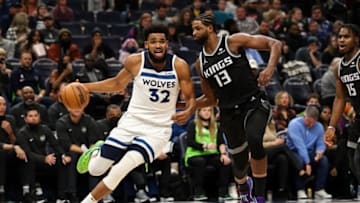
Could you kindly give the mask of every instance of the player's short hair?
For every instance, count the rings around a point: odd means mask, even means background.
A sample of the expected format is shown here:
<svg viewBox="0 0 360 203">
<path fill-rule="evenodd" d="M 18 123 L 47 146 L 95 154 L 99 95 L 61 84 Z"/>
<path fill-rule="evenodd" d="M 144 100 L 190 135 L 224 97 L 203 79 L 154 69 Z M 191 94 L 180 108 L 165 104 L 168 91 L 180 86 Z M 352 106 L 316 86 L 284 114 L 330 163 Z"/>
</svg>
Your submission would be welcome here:
<svg viewBox="0 0 360 203">
<path fill-rule="evenodd" d="M 339 30 L 340 32 L 341 28 L 346 28 L 350 30 L 355 36 L 360 38 L 360 28 L 355 24 L 342 24 Z"/>
<path fill-rule="evenodd" d="M 165 26 L 161 24 L 154 24 L 150 26 L 144 30 L 144 39 L 147 40 L 150 34 L 155 33 L 161 33 L 165 34 L 166 40 L 168 37 L 168 28 Z"/>
<path fill-rule="evenodd" d="M 200 14 L 199 16 L 195 17 L 194 21 L 195 20 L 198 20 L 202 22 L 205 26 L 209 26 L 209 25 L 213 26 L 213 29 L 216 30 L 216 23 L 213 15 L 211 14 L 205 13 Z"/>
</svg>

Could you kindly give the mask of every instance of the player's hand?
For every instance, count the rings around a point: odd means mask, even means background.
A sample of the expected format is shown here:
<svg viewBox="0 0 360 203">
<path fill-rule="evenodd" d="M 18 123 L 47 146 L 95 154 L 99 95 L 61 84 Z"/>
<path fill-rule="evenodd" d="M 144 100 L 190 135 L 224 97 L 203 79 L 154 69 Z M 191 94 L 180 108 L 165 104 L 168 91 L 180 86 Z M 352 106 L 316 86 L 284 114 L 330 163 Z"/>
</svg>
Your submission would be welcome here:
<svg viewBox="0 0 360 203">
<path fill-rule="evenodd" d="M 273 70 L 270 68 L 268 67 L 266 68 L 262 71 L 260 72 L 257 81 L 258 79 L 258 86 L 267 86 L 269 83 L 273 73 Z"/>
<path fill-rule="evenodd" d="M 180 111 L 176 113 L 170 118 L 174 121 L 174 122 L 180 125 L 184 125 L 187 122 L 191 115 L 192 114 L 188 112 L 190 111 Z"/>
<path fill-rule="evenodd" d="M 330 129 L 327 129 L 325 132 L 324 137 L 324 141 L 327 146 L 331 147 L 334 143 L 333 144 L 333 139 L 335 135 L 335 134 L 334 130 Z"/>
</svg>

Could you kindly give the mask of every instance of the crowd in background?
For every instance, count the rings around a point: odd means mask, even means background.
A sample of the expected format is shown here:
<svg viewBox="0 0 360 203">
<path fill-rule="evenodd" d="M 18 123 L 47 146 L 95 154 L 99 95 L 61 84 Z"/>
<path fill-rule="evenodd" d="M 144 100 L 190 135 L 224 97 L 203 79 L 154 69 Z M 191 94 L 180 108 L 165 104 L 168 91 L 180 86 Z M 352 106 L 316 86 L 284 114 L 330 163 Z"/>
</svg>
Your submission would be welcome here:
<svg viewBox="0 0 360 203">
<path fill-rule="evenodd" d="M 360 199 L 360 188 L 351 173 L 346 158 L 346 140 L 349 126 L 354 118 L 355 113 L 349 102 L 337 127 L 336 147 L 326 148 L 318 133 L 316 147 L 313 142 L 304 143 L 309 148 L 324 150 L 321 164 L 315 164 L 320 170 L 308 176 L 298 161 L 293 142 L 299 140 L 287 136 L 292 129 L 290 123 L 296 118 L 306 118 L 302 111 L 323 126 L 322 132 L 328 127 L 332 103 L 335 97 L 335 76 L 333 70 L 339 63 L 336 34 L 343 23 L 359 23 L 359 1 L 339 1 L 319 0 L 315 1 L 275 0 L 195 0 L 188 1 L 166 0 L 121 1 L 79 0 L 0 0 L 0 142 L 5 150 L 0 150 L 0 201 L 26 199 L 46 196 L 50 200 L 68 200 L 75 202 L 99 182 L 99 178 L 77 174 L 75 167 L 78 157 L 98 140 L 106 138 L 109 132 L 116 124 L 131 97 L 131 86 L 125 92 L 110 94 L 91 93 L 90 103 L 84 111 L 68 112 L 58 97 L 59 92 L 67 83 L 77 80 L 84 83 L 100 81 L 113 76 L 120 70 L 127 56 L 144 49 L 143 32 L 150 24 L 159 23 L 167 25 L 169 32 L 169 52 L 183 57 L 190 66 L 197 96 L 201 94 L 198 81 L 199 77 L 193 67 L 201 46 L 192 38 L 192 20 L 202 12 L 213 13 L 220 36 L 240 32 L 264 35 L 278 39 L 283 43 L 281 59 L 269 86 L 264 89 L 273 105 L 273 117 L 264 136 L 264 145 L 268 153 L 269 171 L 268 190 L 273 192 L 273 198 L 284 199 L 306 198 L 314 194 L 302 194 L 294 181 L 296 177 L 302 180 L 305 188 L 316 188 L 320 184 L 334 198 L 353 198 L 357 192 Z M 127 201 L 124 194 L 143 200 L 147 196 L 157 196 L 167 201 L 189 199 L 185 196 L 168 190 L 173 175 L 184 176 L 189 174 L 191 189 L 189 197 L 194 193 L 201 194 L 201 200 L 213 197 L 205 174 L 202 170 L 212 173 L 213 168 L 220 170 L 221 182 L 215 196 L 237 198 L 228 168 L 228 155 L 223 153 L 226 141 L 217 127 L 209 127 L 211 123 L 201 124 L 201 113 L 197 112 L 195 118 L 182 127 L 174 124 L 171 142 L 161 158 L 153 164 L 140 166 L 126 182 L 134 182 L 136 193 L 132 195 L 124 184 L 121 191 L 114 191 L 118 201 Z M 193 136 L 196 128 L 205 129 L 209 138 L 211 153 L 200 154 L 213 156 L 222 162 L 208 160 L 201 166 L 191 166 L 192 159 L 185 155 L 190 149 L 203 151 Z M 255 75 L 264 68 L 269 58 L 269 52 L 248 49 L 246 53 Z M 154 192 L 146 180 L 161 168 L 159 190 Z M 54 188 L 37 196 L 37 189 L 43 188 Z M 216 119 L 216 111 L 208 110 L 212 115 L 212 119 Z M 179 184 L 185 184 L 182 178 Z"/>
</svg>

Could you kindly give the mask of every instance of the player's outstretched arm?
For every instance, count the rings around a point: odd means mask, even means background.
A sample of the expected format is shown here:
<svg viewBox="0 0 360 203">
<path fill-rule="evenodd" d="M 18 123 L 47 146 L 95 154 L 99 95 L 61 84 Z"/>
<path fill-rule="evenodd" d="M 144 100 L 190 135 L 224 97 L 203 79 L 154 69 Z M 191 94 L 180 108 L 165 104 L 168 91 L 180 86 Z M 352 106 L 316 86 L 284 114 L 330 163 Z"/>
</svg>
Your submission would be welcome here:
<svg viewBox="0 0 360 203">
<path fill-rule="evenodd" d="M 137 75 L 141 61 L 141 55 L 139 54 L 133 54 L 135 55 L 130 55 L 127 59 L 124 64 L 124 68 L 115 76 L 111 78 L 97 82 L 89 83 L 84 83 L 84 84 L 88 89 L 91 92 L 120 92 L 124 91 L 128 84 L 131 82 L 135 75 Z"/>
<path fill-rule="evenodd" d="M 200 63 L 199 58 L 196 62 L 196 69 L 199 75 L 200 75 L 201 87 L 203 94 L 203 95 L 197 98 L 196 99 L 196 108 L 202 108 L 204 107 L 217 105 L 217 101 L 213 94 L 212 90 L 208 83 L 203 77 L 200 70 Z"/>
<path fill-rule="evenodd" d="M 262 35 L 250 35 L 243 33 L 238 33 L 230 36 L 228 44 L 231 50 L 236 50 L 241 47 L 244 48 L 250 48 L 260 50 L 270 50 L 270 55 L 268 63 L 267 61 L 267 66 L 264 70 L 260 72 L 258 79 L 258 86 L 265 86 L 269 84 L 270 79 L 274 72 L 278 63 L 279 59 L 281 55 L 281 49 L 282 45 L 280 41 L 273 38 Z"/>
</svg>

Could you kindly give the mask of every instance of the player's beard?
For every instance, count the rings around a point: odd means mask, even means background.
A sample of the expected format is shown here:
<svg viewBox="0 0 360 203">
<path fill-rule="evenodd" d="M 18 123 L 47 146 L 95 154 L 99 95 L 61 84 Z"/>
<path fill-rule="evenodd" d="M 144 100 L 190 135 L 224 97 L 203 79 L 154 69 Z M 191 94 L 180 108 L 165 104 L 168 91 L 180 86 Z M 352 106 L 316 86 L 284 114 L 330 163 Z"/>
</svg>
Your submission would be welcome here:
<svg viewBox="0 0 360 203">
<path fill-rule="evenodd" d="M 165 55 L 161 58 L 156 58 L 149 50 L 149 56 L 151 60 L 155 63 L 163 63 L 164 62 L 166 58 L 166 54 L 163 54 Z"/>
<path fill-rule="evenodd" d="M 206 33 L 205 35 L 201 37 L 196 39 L 199 44 L 201 45 L 205 45 L 205 44 L 208 40 L 208 34 Z"/>
</svg>

